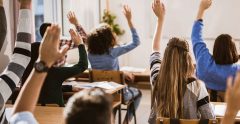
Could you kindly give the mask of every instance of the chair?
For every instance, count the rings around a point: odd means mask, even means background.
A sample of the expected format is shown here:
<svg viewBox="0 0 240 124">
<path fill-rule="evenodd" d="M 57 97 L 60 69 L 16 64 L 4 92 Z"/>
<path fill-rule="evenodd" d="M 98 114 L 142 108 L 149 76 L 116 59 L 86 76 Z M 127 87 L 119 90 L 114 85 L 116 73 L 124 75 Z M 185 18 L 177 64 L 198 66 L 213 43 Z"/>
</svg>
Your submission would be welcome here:
<svg viewBox="0 0 240 124">
<path fill-rule="evenodd" d="M 105 81 L 111 81 L 121 84 L 125 84 L 125 81 L 123 72 L 119 71 L 112 71 L 96 70 L 90 70 L 90 82 Z M 127 109 L 121 109 L 121 105 L 118 106 L 119 114 L 119 124 L 121 123 L 121 110 L 126 110 L 127 112 L 127 116 L 128 118 L 129 110 L 128 112 L 129 108 L 129 107 L 132 102 L 133 102 L 135 101 L 130 101 L 126 103 L 124 101 L 124 97 L 122 97 L 122 104 L 127 106 Z M 136 124 L 136 114 L 134 109 L 134 118 L 135 124 Z M 123 91 L 121 91 L 121 96 L 123 96 Z"/>
<path fill-rule="evenodd" d="M 218 121 L 213 119 L 177 119 L 163 118 L 159 117 L 158 119 L 157 117 L 156 124 L 218 124 Z"/>
</svg>

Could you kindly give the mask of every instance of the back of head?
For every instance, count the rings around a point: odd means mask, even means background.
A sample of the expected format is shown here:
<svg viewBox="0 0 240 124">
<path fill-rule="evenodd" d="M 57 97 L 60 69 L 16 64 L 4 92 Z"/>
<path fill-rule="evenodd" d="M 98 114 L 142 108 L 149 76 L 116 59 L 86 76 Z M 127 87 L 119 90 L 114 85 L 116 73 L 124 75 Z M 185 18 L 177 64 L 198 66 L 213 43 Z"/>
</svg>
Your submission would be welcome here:
<svg viewBox="0 0 240 124">
<path fill-rule="evenodd" d="M 108 24 L 101 24 L 101 25 L 89 33 L 87 43 L 88 48 L 88 52 L 92 54 L 101 55 L 107 53 L 109 53 L 109 49 L 114 47 L 116 44 L 116 40 L 113 32 L 111 28 Z"/>
<path fill-rule="evenodd" d="M 49 27 L 53 24 L 49 23 L 43 23 L 40 27 L 39 31 L 40 29 L 40 35 L 43 37 L 48 27 Z"/>
<path fill-rule="evenodd" d="M 213 57 L 216 63 L 217 64 L 224 65 L 233 64 L 237 62 L 239 57 L 237 53 L 236 45 L 235 44 L 232 40 L 232 37 L 230 35 L 226 34 L 221 34 L 223 35 L 218 36 L 215 41 L 213 51 Z"/>
<path fill-rule="evenodd" d="M 192 75 L 193 77 L 194 69 L 194 65 L 193 65 L 191 57 L 189 53 L 189 46 L 187 42 L 187 41 L 177 38 L 171 38 L 165 50 L 164 56 L 161 64 L 161 68 L 159 72 L 158 78 L 155 84 L 153 92 L 153 96 L 157 103 L 158 108 L 157 110 L 158 116 L 165 117 L 175 118 L 179 118 L 183 117 L 183 96 L 185 92 L 188 81 L 187 81 Z"/>
<path fill-rule="evenodd" d="M 80 122 L 83 124 L 111 124 L 111 120 L 112 104 L 110 96 L 106 95 L 106 93 L 102 90 L 98 88 L 94 89 L 84 90 L 76 94 L 72 97 L 69 100 L 65 108 L 64 114 L 66 122 L 66 124 L 79 124 Z"/>
</svg>

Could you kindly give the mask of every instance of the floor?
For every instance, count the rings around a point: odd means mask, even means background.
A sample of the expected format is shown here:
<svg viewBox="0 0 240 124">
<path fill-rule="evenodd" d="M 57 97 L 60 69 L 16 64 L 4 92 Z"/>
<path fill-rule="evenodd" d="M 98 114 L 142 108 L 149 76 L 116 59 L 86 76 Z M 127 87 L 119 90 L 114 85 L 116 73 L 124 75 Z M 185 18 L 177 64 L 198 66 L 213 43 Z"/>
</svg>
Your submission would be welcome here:
<svg viewBox="0 0 240 124">
<path fill-rule="evenodd" d="M 141 100 L 139 108 L 138 108 L 136 113 L 137 117 L 137 124 L 148 124 L 148 118 L 150 113 L 151 99 L 151 94 L 150 90 L 143 89 L 141 90 L 143 95 L 142 98 L 142 100 Z M 122 119 L 125 115 L 125 112 L 122 112 Z M 134 124 L 134 120 L 131 120 L 133 121 L 129 124 Z M 117 122 L 114 124 L 118 124 Z M 117 121 L 117 118 L 116 119 Z"/>
</svg>

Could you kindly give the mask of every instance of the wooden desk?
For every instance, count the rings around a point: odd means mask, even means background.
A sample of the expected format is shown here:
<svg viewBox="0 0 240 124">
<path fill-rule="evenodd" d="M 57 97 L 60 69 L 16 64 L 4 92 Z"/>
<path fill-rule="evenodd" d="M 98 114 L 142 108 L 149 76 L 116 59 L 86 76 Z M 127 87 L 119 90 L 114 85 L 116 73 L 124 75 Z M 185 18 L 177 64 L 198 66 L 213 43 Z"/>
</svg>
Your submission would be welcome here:
<svg viewBox="0 0 240 124">
<path fill-rule="evenodd" d="M 34 112 L 34 115 L 39 123 L 40 124 L 64 124 L 64 119 L 63 114 L 64 108 L 62 107 L 50 107 L 36 106 L 36 108 Z M 8 108 L 12 107 L 12 105 L 7 105 L 7 109 Z"/>
</svg>

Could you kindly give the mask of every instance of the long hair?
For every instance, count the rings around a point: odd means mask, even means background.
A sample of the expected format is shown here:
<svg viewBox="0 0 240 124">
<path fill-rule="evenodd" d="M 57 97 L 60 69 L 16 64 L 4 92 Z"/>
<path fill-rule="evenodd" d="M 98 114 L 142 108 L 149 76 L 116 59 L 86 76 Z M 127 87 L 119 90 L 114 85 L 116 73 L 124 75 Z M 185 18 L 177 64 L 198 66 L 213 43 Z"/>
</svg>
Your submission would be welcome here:
<svg viewBox="0 0 240 124">
<path fill-rule="evenodd" d="M 236 47 L 235 43 L 232 41 L 232 37 L 230 35 L 226 34 L 221 34 L 221 35 L 217 37 L 214 44 L 213 53 L 213 57 L 216 63 L 217 64 L 224 65 L 233 64 L 237 62 L 239 58 Z"/>
<path fill-rule="evenodd" d="M 186 88 L 188 82 L 188 78 L 192 77 L 194 72 L 194 68 L 191 57 L 189 53 L 189 46 L 187 42 L 187 41 L 177 38 L 172 38 L 169 42 L 165 51 L 162 63 L 161 62 L 161 67 L 159 72 L 158 77 L 155 83 L 153 91 L 153 97 L 156 103 L 157 107 L 157 115 L 162 117 L 179 118 L 183 117 L 183 98 Z"/>
</svg>

